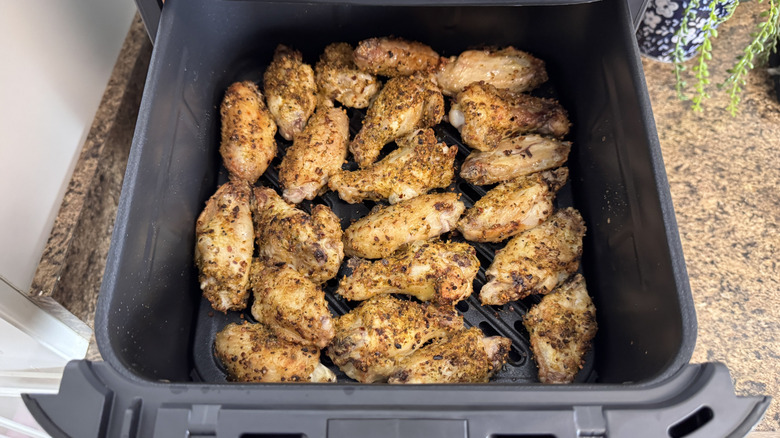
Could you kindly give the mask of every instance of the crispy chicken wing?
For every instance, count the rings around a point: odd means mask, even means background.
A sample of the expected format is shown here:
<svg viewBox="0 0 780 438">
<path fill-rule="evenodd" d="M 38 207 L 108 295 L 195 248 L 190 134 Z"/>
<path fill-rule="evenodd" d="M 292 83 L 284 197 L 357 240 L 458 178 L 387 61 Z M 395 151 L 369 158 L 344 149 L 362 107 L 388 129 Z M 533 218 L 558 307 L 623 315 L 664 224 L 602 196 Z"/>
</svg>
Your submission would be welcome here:
<svg viewBox="0 0 780 438">
<path fill-rule="evenodd" d="M 439 339 L 428 345 L 421 348 L 405 358 L 398 365 L 394 374 L 388 379 L 388 383 L 395 384 L 454 383 L 486 383 L 498 371 L 504 366 L 511 346 L 511 340 L 503 337 L 485 337 L 479 328 L 473 327 L 466 330 L 461 330 L 448 339 Z"/>
<path fill-rule="evenodd" d="M 243 382 L 336 382 L 336 377 L 330 370 L 319 362 L 320 353 L 317 348 L 288 342 L 277 336 L 268 328 L 260 324 L 240 324 L 231 323 L 215 335 L 215 354 L 227 370 L 230 381 Z"/>
<path fill-rule="evenodd" d="M 340 170 L 347 154 L 347 145 L 349 138 L 349 120 L 344 110 L 325 106 L 320 106 L 300 134 L 296 135 L 292 146 L 288 148 L 279 169 L 279 180 L 283 190 L 283 196 L 285 200 L 296 204 L 306 199 L 312 200 L 327 189 L 326 185 L 331 175 Z"/>
<path fill-rule="evenodd" d="M 350 203 L 356 203 L 365 200 L 376 200 L 387 199 L 391 204 L 423 194 L 434 188 L 442 188 L 450 185 L 454 177 L 454 162 L 458 146 L 448 146 L 444 143 L 438 143 L 433 130 L 428 128 L 406 138 L 398 140 L 399 148 L 380 161 L 372 164 L 364 169 L 351 172 L 342 170 L 337 171 L 330 179 L 329 186 L 332 190 L 337 191 L 342 199 Z"/>
<path fill-rule="evenodd" d="M 302 63 L 302 53 L 280 44 L 275 51 L 273 60 L 264 73 L 264 89 L 269 110 L 277 124 L 281 135 L 287 140 L 292 140 L 294 136 L 303 130 L 309 117 L 313 114 L 317 101 L 317 91 L 313 69 L 308 64 Z"/>
<path fill-rule="evenodd" d="M 465 209 L 465 205 L 458 199 L 458 195 L 453 193 L 434 193 L 416 197 L 387 207 L 376 207 L 371 213 L 350 225 L 344 232 L 344 250 L 347 255 L 373 259 L 387 257 L 404 244 L 431 238 L 452 230 Z"/>
<path fill-rule="evenodd" d="M 223 184 L 207 202 L 206 206 L 196 221 L 196 233 L 195 262 L 199 269 L 200 287 L 214 309 L 222 312 L 245 309 L 247 303 L 249 274 L 252 258 L 254 236 L 250 206 L 250 186 L 244 181 L 232 181 Z"/>
<path fill-rule="evenodd" d="M 383 381 L 395 372 L 398 361 L 412 353 L 428 341 L 434 339 L 447 336 L 451 333 L 462 329 L 463 321 L 454 308 L 447 308 L 397 299 L 389 295 L 381 295 L 364 302 L 352 311 L 338 318 L 335 323 L 335 336 L 327 350 L 327 354 L 336 365 L 350 377 L 363 383 Z"/>
<path fill-rule="evenodd" d="M 345 106 L 356 108 L 367 108 L 371 98 L 379 92 L 381 84 L 374 75 L 359 70 L 353 59 L 353 48 L 347 43 L 333 43 L 326 47 L 323 54 L 315 66 L 316 81 L 319 93 L 329 99 L 335 99 Z"/>
<path fill-rule="evenodd" d="M 469 50 L 462 53 L 457 57 L 443 58 L 437 76 L 438 82 L 445 95 L 453 96 L 464 90 L 467 86 L 473 83 L 483 81 L 501 89 L 507 89 L 513 92 L 519 92 L 528 91 L 547 81 L 548 77 L 545 68 L 544 62 L 527 53 L 510 46 L 499 50 L 490 49 L 482 50 Z"/>
<path fill-rule="evenodd" d="M 226 92 L 220 110 L 222 125 L 220 151 L 223 161 L 232 178 L 248 181 L 251 185 L 263 174 L 272 160 L 276 156 L 277 148 L 274 137 L 277 131 L 277 127 L 264 103 L 262 94 L 253 82 L 246 81 L 233 83 Z"/>
<path fill-rule="evenodd" d="M 504 140 L 499 143 L 496 149 L 486 152 L 472 151 L 461 166 L 460 176 L 472 184 L 485 185 L 509 180 L 536 172 L 550 169 L 561 166 L 567 160 L 571 147 L 571 142 L 563 142 L 549 138 L 536 135 L 527 135 Z"/>
<path fill-rule="evenodd" d="M 470 296 L 473 290 L 473 281 L 478 272 L 480 264 L 474 248 L 467 243 L 445 242 L 438 240 L 419 241 L 404 246 L 387 258 L 371 262 L 353 258 L 349 263 L 355 265 L 352 275 L 343 277 L 336 292 L 346 298 L 352 300 L 364 300 L 379 294 L 399 293 L 412 295 L 422 301 L 430 301 L 444 305 L 452 305 Z"/>
<path fill-rule="evenodd" d="M 380 75 L 393 77 L 400 76 L 407 76 L 419 71 L 431 70 L 439 64 L 439 55 L 430 47 L 422 43 L 391 37 L 383 37 L 381 38 L 371 38 L 360 42 L 354 53 L 354 61 L 361 70 Z"/>
<path fill-rule="evenodd" d="M 440 122 L 444 114 L 444 102 L 443 97 L 430 74 L 417 73 L 416 75 L 393 78 L 388 81 L 368 109 L 362 127 L 350 144 L 350 150 L 360 167 L 365 168 L 375 161 L 385 144 L 414 132 L 415 130 L 434 126 Z"/>
<path fill-rule="evenodd" d="M 521 299 L 531 294 L 547 294 L 564 281 L 577 270 L 582 252 L 582 240 L 586 230 L 584 222 L 578 211 L 572 208 L 566 208 L 556 212 L 545 222 L 512 238 L 504 249 L 497 251 L 492 265 L 485 272 L 488 282 L 480 290 L 480 298 L 483 305 L 502 305 L 508 302 Z"/>
<path fill-rule="evenodd" d="M 553 201 L 557 192 L 568 180 L 568 168 L 563 167 L 552 171 L 545 171 L 518 178 L 499 185 L 489 191 L 470 208 L 466 212 L 459 222 L 458 228 L 467 240 L 481 242 L 499 242 L 536 226 L 545 221 L 553 213 Z"/>
<path fill-rule="evenodd" d="M 588 294 L 584 278 L 578 274 L 543 298 L 541 302 L 530 310 L 524 318 L 524 324 L 529 332 L 532 352 L 538 367 L 539 380 L 543 383 L 569 383 L 573 381 L 577 373 L 583 366 L 584 356 L 591 347 L 591 343 L 597 332 L 596 310 Z"/>
<path fill-rule="evenodd" d="M 252 315 L 260 322 L 270 327 L 279 337 L 291 342 L 323 348 L 329 343 L 335 333 L 323 290 L 287 264 L 271 265 L 259 260 L 254 260 L 250 277 L 250 285 L 253 291 L 254 301 L 251 310 Z"/>
<path fill-rule="evenodd" d="M 305 275 L 316 284 L 320 284 L 335 276 L 344 256 L 341 225 L 338 218 L 327 206 L 321 205 L 313 206 L 311 215 L 288 204 L 272 188 L 256 187 L 254 191 L 255 198 L 254 217 L 255 231 L 259 255 L 272 263 L 281 262 L 289 264 L 300 273 Z"/>
<path fill-rule="evenodd" d="M 457 95 L 456 101 L 452 106 L 449 113 L 449 122 L 460 131 L 463 142 L 475 150 L 488 151 L 495 149 L 501 140 L 520 134 L 532 132 L 561 138 L 569 132 L 570 124 L 567 113 L 557 101 L 499 89 L 489 84 L 482 82 L 470 85 L 462 92 Z"/>
</svg>

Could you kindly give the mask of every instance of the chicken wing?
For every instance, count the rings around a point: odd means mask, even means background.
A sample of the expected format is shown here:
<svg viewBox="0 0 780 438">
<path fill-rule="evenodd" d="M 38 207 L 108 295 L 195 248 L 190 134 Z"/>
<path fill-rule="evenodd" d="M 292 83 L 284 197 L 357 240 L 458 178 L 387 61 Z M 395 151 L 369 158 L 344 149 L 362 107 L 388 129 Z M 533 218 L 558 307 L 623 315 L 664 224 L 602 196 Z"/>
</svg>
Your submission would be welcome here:
<svg viewBox="0 0 780 438">
<path fill-rule="evenodd" d="M 521 92 L 528 91 L 547 81 L 548 77 L 545 68 L 544 62 L 527 53 L 510 46 L 499 50 L 490 49 L 480 50 L 469 50 L 462 53 L 457 57 L 443 58 L 436 75 L 439 84 L 445 95 L 453 96 L 464 90 L 467 86 L 473 83 L 483 81 L 501 89 L 505 89 L 515 92 Z"/>
<path fill-rule="evenodd" d="M 419 73 L 412 76 L 397 77 L 389 80 L 369 107 L 361 129 L 350 144 L 350 151 L 361 168 L 365 168 L 375 161 L 386 144 L 420 129 L 431 127 L 439 123 L 444 115 L 444 102 L 443 97 L 430 74 Z"/>
<path fill-rule="evenodd" d="M 543 383 L 569 383 L 573 381 L 578 371 L 582 368 L 584 361 L 583 357 L 590 350 L 592 341 L 597 331 L 596 310 L 588 294 L 584 278 L 578 274 L 549 294 L 543 297 L 540 303 L 533 307 L 524 318 L 524 324 L 530 335 L 531 350 L 538 367 L 539 380 Z"/>
<path fill-rule="evenodd" d="M 335 336 L 326 353 L 337 366 L 350 377 L 362 383 L 384 381 L 395 372 L 398 361 L 412 353 L 430 340 L 447 336 L 451 333 L 463 329 L 463 320 L 454 308 L 446 308 L 397 299 L 388 295 L 381 295 L 364 302 L 352 311 L 336 319 L 335 326 Z"/>
<path fill-rule="evenodd" d="M 462 165 L 460 172 L 460 176 L 469 182 L 476 185 L 486 185 L 510 180 L 525 175 L 561 166 L 568 158 L 571 148 L 571 142 L 563 142 L 549 138 L 536 135 L 526 135 L 501 141 L 494 150 L 485 152 L 475 151 L 471 152 Z"/>
<path fill-rule="evenodd" d="M 406 138 L 398 140 L 399 148 L 380 161 L 373 164 L 364 169 L 351 172 L 342 170 L 337 171 L 330 179 L 329 186 L 332 190 L 337 191 L 342 199 L 350 203 L 357 203 L 367 199 L 372 200 L 387 199 L 392 204 L 423 194 L 434 188 L 444 188 L 451 184 L 454 177 L 454 161 L 458 150 L 457 146 L 448 146 L 444 143 L 438 143 L 433 130 L 428 128 Z"/>
<path fill-rule="evenodd" d="M 214 309 L 222 312 L 245 309 L 247 303 L 249 274 L 252 260 L 254 235 L 250 207 L 250 186 L 244 181 L 232 181 L 223 184 L 209 200 L 196 222 L 195 262 L 199 269 L 200 287 Z"/>
<path fill-rule="evenodd" d="M 379 92 L 381 84 L 374 75 L 359 70 L 353 59 L 353 48 L 347 43 L 333 43 L 326 47 L 323 54 L 315 66 L 316 81 L 319 93 L 329 99 L 337 100 L 344 106 L 356 108 L 367 108 L 371 98 Z"/>
<path fill-rule="evenodd" d="M 499 242 L 544 222 L 553 213 L 553 201 L 557 192 L 568 180 L 568 168 L 563 167 L 552 171 L 541 172 L 519 178 L 499 185 L 489 191 L 470 208 L 461 219 L 458 226 L 459 230 L 467 240 L 481 242 Z"/>
<path fill-rule="evenodd" d="M 430 344 L 419 349 L 402 360 L 398 365 L 394 374 L 388 379 L 388 383 L 395 384 L 454 383 L 486 383 L 497 372 L 502 368 L 506 361 L 511 345 L 511 340 L 503 337 L 485 337 L 479 328 L 473 327 L 466 330 L 461 330 L 448 339 L 439 339 Z"/>
<path fill-rule="evenodd" d="M 335 374 L 319 362 L 320 353 L 317 348 L 288 342 L 277 336 L 268 328 L 260 324 L 240 324 L 231 323 L 215 335 L 215 354 L 227 371 L 229 380 L 241 382 L 336 382 Z"/>
<path fill-rule="evenodd" d="M 255 200 L 253 217 L 259 256 L 273 263 L 280 262 L 289 264 L 300 273 L 305 275 L 316 284 L 320 284 L 335 276 L 344 256 L 341 225 L 338 218 L 327 206 L 321 205 L 313 206 L 311 215 L 286 203 L 273 189 L 257 186 L 254 190 Z"/>
<path fill-rule="evenodd" d="M 336 292 L 346 298 L 352 300 L 365 300 L 376 295 L 394 293 L 409 294 L 423 301 L 432 301 L 438 304 L 452 305 L 470 296 L 473 290 L 473 281 L 477 274 L 480 266 L 475 249 L 467 243 L 445 242 L 438 240 L 419 241 L 404 246 L 387 258 L 373 262 L 356 259 L 349 264 L 355 265 L 352 275 L 343 277 Z"/>
<path fill-rule="evenodd" d="M 296 135 L 292 146 L 288 148 L 279 169 L 279 180 L 283 190 L 283 196 L 285 200 L 296 204 L 306 199 L 312 200 L 327 189 L 326 185 L 331 175 L 340 170 L 347 154 L 347 145 L 349 138 L 349 120 L 344 110 L 325 106 L 320 106 L 300 134 Z"/>
<path fill-rule="evenodd" d="M 262 94 L 253 82 L 247 81 L 233 83 L 226 92 L 220 110 L 222 125 L 220 151 L 224 164 L 232 178 L 246 181 L 253 185 L 263 173 L 278 152 L 274 137 L 277 131 L 277 127 L 264 103 Z"/>
<path fill-rule="evenodd" d="M 582 240 L 586 230 L 584 222 L 578 211 L 571 207 L 558 211 L 542 224 L 519 234 L 510 240 L 506 247 L 496 252 L 493 263 L 485 272 L 488 282 L 480 290 L 480 298 L 483 305 L 502 305 L 508 302 L 521 299 L 531 294 L 547 294 L 564 281 L 577 270 L 582 252 Z"/>
<path fill-rule="evenodd" d="M 376 207 L 371 213 L 350 225 L 344 232 L 344 250 L 347 255 L 373 259 L 387 257 L 404 244 L 431 238 L 452 230 L 465 209 L 465 205 L 458 200 L 459 195 L 452 193 L 434 193 L 416 197 L 387 207 Z"/>
<path fill-rule="evenodd" d="M 273 60 L 264 73 L 264 89 L 269 110 L 277 124 L 281 135 L 287 140 L 292 140 L 294 136 L 302 131 L 307 121 L 314 111 L 317 103 L 317 91 L 313 69 L 308 64 L 302 63 L 302 53 L 280 44 L 275 51 Z"/>
<path fill-rule="evenodd" d="M 430 47 L 421 43 L 393 37 L 383 37 L 381 38 L 371 38 L 360 42 L 354 52 L 354 59 L 357 66 L 362 70 L 374 74 L 393 77 L 410 75 L 416 72 L 431 70 L 439 64 L 439 55 Z"/>
<path fill-rule="evenodd" d="M 489 84 L 482 82 L 470 85 L 462 92 L 457 95 L 456 101 L 452 106 L 449 113 L 449 122 L 460 131 L 463 142 L 472 148 L 483 151 L 493 150 L 501 140 L 520 134 L 531 132 L 558 137 L 566 135 L 569 131 L 570 123 L 566 112 L 557 101 L 499 89 Z"/>
</svg>

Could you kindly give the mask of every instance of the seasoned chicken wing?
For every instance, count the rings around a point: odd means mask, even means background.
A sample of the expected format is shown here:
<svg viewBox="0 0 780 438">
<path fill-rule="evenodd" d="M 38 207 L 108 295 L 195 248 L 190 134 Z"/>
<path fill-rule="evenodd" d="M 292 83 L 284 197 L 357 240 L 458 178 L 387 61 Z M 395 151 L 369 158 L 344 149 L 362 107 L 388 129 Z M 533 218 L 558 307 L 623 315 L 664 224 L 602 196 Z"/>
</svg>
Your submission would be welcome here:
<svg viewBox="0 0 780 438">
<path fill-rule="evenodd" d="M 247 303 L 249 274 L 252 258 L 254 234 L 250 206 L 250 186 L 244 181 L 232 181 L 223 184 L 207 202 L 206 206 L 196 221 L 196 233 L 195 262 L 199 269 L 200 287 L 214 309 L 222 312 L 245 309 Z"/>
<path fill-rule="evenodd" d="M 561 166 L 568 158 L 571 148 L 571 143 L 534 135 L 526 135 L 501 141 L 494 150 L 485 152 L 472 151 L 461 166 L 460 176 L 469 182 L 476 185 L 486 185 L 510 180 L 525 175 Z"/>
<path fill-rule="evenodd" d="M 277 147 L 274 137 L 277 131 L 277 127 L 264 103 L 262 94 L 254 83 L 250 81 L 233 83 L 227 90 L 221 105 L 221 137 L 220 152 L 225 166 L 233 179 L 239 179 L 254 184 L 265 171 L 277 152 Z"/>
<path fill-rule="evenodd" d="M 501 140 L 520 134 L 532 132 L 561 138 L 569 132 L 570 124 L 567 113 L 557 101 L 498 89 L 491 85 L 483 82 L 470 85 L 463 92 L 459 93 L 449 112 L 449 122 L 460 131 L 463 142 L 475 150 L 488 151 L 495 149 Z"/>
<path fill-rule="evenodd" d="M 335 326 L 336 334 L 326 353 L 337 366 L 350 377 L 362 383 L 384 381 L 395 372 L 398 362 L 430 340 L 446 336 L 463 328 L 463 320 L 454 308 L 447 308 L 397 299 L 388 295 L 381 295 L 364 302 L 352 311 L 336 319 Z"/>
<path fill-rule="evenodd" d="M 376 200 L 387 199 L 391 204 L 423 194 L 434 188 L 444 188 L 451 184 L 454 177 L 454 162 L 458 146 L 448 146 L 444 143 L 438 143 L 433 130 L 428 128 L 403 139 L 398 139 L 399 148 L 380 161 L 372 164 L 364 169 L 351 172 L 342 170 L 337 171 L 330 179 L 329 186 L 332 190 L 337 191 L 342 199 L 350 203 L 356 203 L 365 200 Z"/>
<path fill-rule="evenodd" d="M 292 146 L 288 148 L 279 169 L 279 180 L 283 190 L 283 196 L 285 200 L 296 204 L 306 199 L 312 200 L 327 189 L 326 185 L 331 175 L 340 170 L 347 154 L 347 145 L 349 138 L 349 120 L 344 110 L 325 106 L 320 106 L 301 133 L 296 135 Z"/>
<path fill-rule="evenodd" d="M 578 371 L 582 368 L 585 354 L 590 350 L 592 341 L 597 331 L 596 310 L 588 294 L 584 278 L 578 274 L 546 296 L 525 315 L 524 324 L 529 333 L 532 352 L 538 367 L 539 380 L 543 383 L 569 383 L 573 381 Z"/>
<path fill-rule="evenodd" d="M 215 335 L 215 354 L 227 370 L 229 380 L 240 382 L 335 382 L 336 378 L 332 371 L 319 362 L 320 352 L 318 348 L 288 342 L 277 336 L 269 329 L 261 324 L 240 324 L 231 323 Z"/>
<path fill-rule="evenodd" d="M 252 315 L 260 322 L 271 328 L 279 337 L 291 342 L 323 348 L 329 343 L 335 333 L 323 290 L 287 264 L 271 265 L 259 260 L 253 262 L 250 278 L 250 285 L 253 292 L 254 300 L 251 310 Z"/>
<path fill-rule="evenodd" d="M 379 92 L 381 84 L 374 75 L 359 70 L 353 59 L 353 48 L 347 43 L 333 43 L 326 47 L 323 54 L 315 66 L 316 81 L 319 93 L 329 99 L 337 100 L 344 106 L 356 108 L 367 108 L 371 98 Z"/>
<path fill-rule="evenodd" d="M 387 207 L 376 207 L 371 213 L 350 225 L 344 232 L 344 250 L 347 255 L 373 259 L 387 257 L 404 244 L 431 238 L 453 230 L 466 207 L 458 198 L 459 194 L 451 193 L 434 193 L 419 196 Z"/>
<path fill-rule="evenodd" d="M 341 225 L 338 218 L 327 206 L 321 205 L 314 206 L 310 215 L 288 204 L 272 188 L 256 187 L 254 191 L 255 201 L 253 217 L 259 256 L 273 263 L 280 262 L 287 263 L 316 284 L 320 284 L 335 276 L 344 256 Z"/>
<path fill-rule="evenodd" d="M 500 89 L 505 89 L 515 92 L 521 92 L 528 91 L 547 81 L 548 77 L 545 68 L 544 62 L 527 53 L 510 46 L 499 50 L 490 49 L 480 50 L 469 50 L 462 53 L 457 57 L 443 58 L 436 76 L 439 84 L 445 95 L 453 96 L 464 90 L 467 86 L 476 82 L 484 81 Z"/>
<path fill-rule="evenodd" d="M 473 327 L 466 330 L 461 330 L 448 339 L 439 339 L 430 344 L 419 349 L 402 360 L 396 368 L 395 373 L 388 379 L 388 383 L 395 384 L 454 383 L 486 383 L 497 372 L 502 368 L 506 361 L 511 345 L 511 340 L 503 337 L 485 337 L 479 328 Z"/>
<path fill-rule="evenodd" d="M 489 191 L 470 208 L 466 212 L 459 222 L 458 228 L 467 240 L 481 242 L 499 242 L 536 226 L 545 221 L 553 213 L 553 201 L 557 192 L 568 180 L 568 168 L 563 167 L 552 171 L 541 172 L 515 179 L 499 185 Z"/>
<path fill-rule="evenodd" d="M 317 101 L 317 91 L 313 69 L 308 64 L 302 63 L 302 53 L 280 44 L 276 49 L 271 63 L 264 73 L 264 89 L 269 110 L 277 124 L 281 135 L 287 140 L 292 140 L 294 136 L 303 130 L 309 117 L 313 114 Z"/>
<path fill-rule="evenodd" d="M 336 292 L 349 300 L 365 300 L 375 295 L 397 293 L 412 295 L 422 301 L 432 301 L 438 304 L 452 305 L 470 296 L 473 290 L 473 281 L 477 274 L 480 266 L 475 249 L 467 243 L 445 242 L 438 240 L 416 241 L 402 247 L 387 258 L 371 262 L 359 259 L 350 260 L 350 264 L 355 266 L 352 275 L 343 277 Z"/>
<path fill-rule="evenodd" d="M 444 102 L 443 97 L 430 74 L 419 73 L 412 76 L 391 78 L 369 107 L 361 129 L 350 144 L 350 149 L 357 163 L 364 169 L 377 159 L 384 145 L 419 129 L 431 127 L 439 123 L 444 115 Z"/>
<path fill-rule="evenodd" d="M 521 299 L 531 294 L 547 294 L 564 281 L 577 270 L 582 252 L 582 240 L 586 230 L 584 222 L 578 211 L 572 208 L 566 208 L 556 212 L 545 222 L 512 238 L 504 249 L 497 251 L 492 264 L 485 272 L 488 282 L 480 290 L 480 298 L 483 305 L 502 305 L 512 301 Z"/>
<path fill-rule="evenodd" d="M 421 43 L 393 37 L 383 37 L 381 38 L 371 38 L 360 42 L 354 52 L 354 61 L 361 70 L 375 74 L 394 77 L 399 76 L 407 76 L 417 72 L 431 70 L 439 64 L 439 55 L 430 47 Z"/>
</svg>

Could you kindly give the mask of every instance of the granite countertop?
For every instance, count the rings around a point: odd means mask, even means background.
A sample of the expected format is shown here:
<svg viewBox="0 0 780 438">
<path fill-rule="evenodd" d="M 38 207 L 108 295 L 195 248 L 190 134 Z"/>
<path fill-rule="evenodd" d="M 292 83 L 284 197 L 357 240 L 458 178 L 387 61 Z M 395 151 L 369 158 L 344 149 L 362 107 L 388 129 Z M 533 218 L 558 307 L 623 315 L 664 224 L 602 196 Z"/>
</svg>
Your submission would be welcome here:
<svg viewBox="0 0 780 438">
<path fill-rule="evenodd" d="M 674 88 L 674 77 L 670 65 L 646 59 L 642 60 L 664 158 L 698 318 L 698 339 L 692 362 L 723 362 L 729 367 L 739 395 L 780 395 L 780 270 L 776 255 L 780 245 L 780 199 L 777 194 L 780 174 L 780 104 L 774 99 L 771 80 L 765 71 L 755 71 L 748 80 L 739 115 L 732 117 L 724 110 L 728 98 L 714 90 L 702 113 L 691 112 L 688 103 L 677 100 Z M 33 284 L 30 295 L 41 302 L 63 307 L 91 326 L 134 125 L 151 49 L 140 19 L 136 18 L 130 31 L 73 176 Z M 753 18 L 764 4 L 753 1 L 741 4 L 732 20 L 721 27 L 711 66 L 713 84 L 722 80 L 727 66 L 752 29 Z M 775 399 L 756 431 L 780 431 L 780 401 Z M 87 357 L 99 359 L 99 352 L 93 347 Z"/>
</svg>

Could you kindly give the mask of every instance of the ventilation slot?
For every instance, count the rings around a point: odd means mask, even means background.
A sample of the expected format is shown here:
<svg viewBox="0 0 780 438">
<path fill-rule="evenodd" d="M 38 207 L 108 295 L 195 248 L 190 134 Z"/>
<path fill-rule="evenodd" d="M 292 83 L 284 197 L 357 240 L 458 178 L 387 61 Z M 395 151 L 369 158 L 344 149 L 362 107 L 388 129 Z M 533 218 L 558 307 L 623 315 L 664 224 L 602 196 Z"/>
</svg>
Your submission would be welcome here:
<svg viewBox="0 0 780 438">
<path fill-rule="evenodd" d="M 493 434 L 488 437 L 491 438 L 556 438 L 556 435 L 546 434 Z"/>
<path fill-rule="evenodd" d="M 308 437 L 304 434 L 289 434 L 269 433 L 271 434 L 265 433 L 247 433 L 240 436 L 242 438 L 304 438 Z"/>
<path fill-rule="evenodd" d="M 681 438 L 689 435 L 696 431 L 708 423 L 714 416 L 712 409 L 706 406 L 700 408 L 695 412 L 683 420 L 672 426 L 670 428 L 668 432 L 670 438 Z"/>
</svg>

